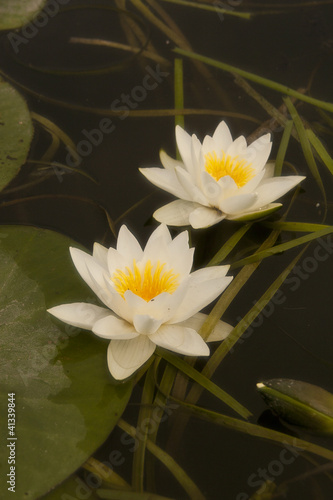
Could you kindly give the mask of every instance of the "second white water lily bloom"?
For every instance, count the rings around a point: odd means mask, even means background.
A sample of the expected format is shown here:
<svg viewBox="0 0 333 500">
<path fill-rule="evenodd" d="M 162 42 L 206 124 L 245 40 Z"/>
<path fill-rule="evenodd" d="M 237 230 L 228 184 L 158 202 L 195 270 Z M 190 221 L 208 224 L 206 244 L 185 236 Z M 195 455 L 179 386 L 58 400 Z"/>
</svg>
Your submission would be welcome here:
<svg viewBox="0 0 333 500">
<path fill-rule="evenodd" d="M 206 316 L 198 312 L 212 301 L 225 289 L 233 278 L 226 276 L 229 266 L 220 266 L 204 268 L 191 273 L 194 249 L 189 248 L 187 231 L 181 232 L 173 241 L 167 227 L 161 224 L 152 234 L 143 250 L 137 240 L 125 225 L 120 228 L 116 249 L 106 248 L 95 242 L 92 256 L 76 248 L 71 248 L 71 254 L 75 267 L 81 276 L 107 308 L 85 303 L 76 303 L 60 305 L 49 309 L 50 313 L 59 319 L 73 326 L 91 330 L 98 336 L 110 340 L 107 357 L 109 369 L 115 379 L 124 379 L 131 375 L 150 358 L 158 346 L 189 356 L 208 356 L 209 348 L 198 332 L 204 321 Z M 220 320 L 207 341 L 221 340 L 229 334 L 232 328 Z"/>
<path fill-rule="evenodd" d="M 277 209 L 282 204 L 273 202 L 293 188 L 306 177 L 299 176 L 274 177 L 274 166 L 267 164 L 272 145 L 269 134 L 264 135 L 248 146 L 245 138 L 241 136 L 233 140 L 227 124 L 223 120 L 218 126 L 212 136 L 207 135 L 201 144 L 196 135 L 191 136 L 179 126 L 176 127 L 176 139 L 178 148 L 183 161 L 174 160 L 161 150 L 160 158 L 164 168 L 141 168 L 140 170 L 147 179 L 155 185 L 180 198 L 160 208 L 153 214 L 156 220 L 173 226 L 190 225 L 194 228 L 210 227 L 223 219 L 253 219 L 267 214 Z"/>
</svg>

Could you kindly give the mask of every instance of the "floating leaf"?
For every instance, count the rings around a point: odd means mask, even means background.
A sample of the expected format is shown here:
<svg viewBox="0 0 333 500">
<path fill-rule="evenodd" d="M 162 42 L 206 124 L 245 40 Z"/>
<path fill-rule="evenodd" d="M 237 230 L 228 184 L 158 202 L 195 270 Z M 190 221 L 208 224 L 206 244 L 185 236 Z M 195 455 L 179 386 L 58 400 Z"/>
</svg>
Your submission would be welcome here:
<svg viewBox="0 0 333 500">
<path fill-rule="evenodd" d="M 0 79 L 0 191 L 16 176 L 21 166 L 26 161 L 33 135 L 33 128 L 29 111 L 25 102 L 21 95 L 8 83 Z M 0 1 L 0 20 L 1 18 L 1 0 Z"/>
<path fill-rule="evenodd" d="M 18 28 L 25 25 L 35 17 L 42 9 L 46 3 L 46 0 L 0 0 L 0 30 L 8 30 Z M 54 10 L 51 11 L 54 13 Z"/>
<path fill-rule="evenodd" d="M 64 480 L 73 472 L 105 441 L 125 407 L 131 392 L 131 384 L 113 384 L 107 368 L 106 353 L 107 347 L 105 342 L 91 334 L 56 322 L 46 311 L 47 307 L 65 302 L 78 301 L 91 301 L 91 293 L 78 276 L 70 260 L 68 248 L 73 242 L 66 237 L 50 231 L 22 226 L 1 226 L 0 231 L 0 257 L 2 265 L 0 272 L 1 293 L 0 298 L 1 322 L 0 381 L 0 413 L 4 422 L 6 414 L 8 393 L 15 393 L 16 425 L 13 436 L 4 431 L 0 439 L 0 462 L 7 464 L 9 438 L 17 437 L 16 460 L 15 466 L 17 471 L 16 496 L 26 500 L 38 498 Z M 8 491 L 4 484 L 1 489 L 4 498 L 11 498 L 12 493 Z"/>
<path fill-rule="evenodd" d="M 301 426 L 311 431 L 319 432 L 323 434 L 333 435 L 333 394 L 315 385 L 304 382 L 291 379 L 272 379 L 257 384 L 257 388 L 267 404 L 276 414 L 288 422 L 295 425 Z"/>
</svg>

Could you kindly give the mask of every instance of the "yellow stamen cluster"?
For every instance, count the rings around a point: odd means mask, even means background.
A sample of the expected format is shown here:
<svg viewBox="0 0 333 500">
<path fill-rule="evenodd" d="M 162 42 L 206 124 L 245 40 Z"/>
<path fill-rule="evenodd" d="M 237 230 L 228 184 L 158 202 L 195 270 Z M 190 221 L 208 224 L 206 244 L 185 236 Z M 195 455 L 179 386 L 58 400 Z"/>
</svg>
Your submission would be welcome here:
<svg viewBox="0 0 333 500">
<path fill-rule="evenodd" d="M 117 269 L 111 279 L 117 292 L 124 298 L 124 294 L 128 289 L 148 302 L 155 297 L 163 292 L 166 292 L 171 294 L 176 290 L 179 285 L 178 279 L 179 275 L 174 273 L 173 269 L 166 271 L 164 269 L 165 263 L 161 264 L 158 260 L 157 264 L 152 264 L 150 260 L 146 262 L 144 268 L 140 271 L 134 258 L 133 263 L 133 270 L 128 267 L 123 270 Z"/>
<path fill-rule="evenodd" d="M 216 152 L 214 151 L 205 155 L 205 170 L 218 181 L 221 177 L 230 176 L 235 182 L 238 187 L 241 187 L 248 183 L 255 175 L 255 170 L 251 166 L 251 164 L 246 162 L 246 160 L 239 160 L 238 156 L 232 157 L 222 152 L 222 158 L 218 158 Z"/>
</svg>

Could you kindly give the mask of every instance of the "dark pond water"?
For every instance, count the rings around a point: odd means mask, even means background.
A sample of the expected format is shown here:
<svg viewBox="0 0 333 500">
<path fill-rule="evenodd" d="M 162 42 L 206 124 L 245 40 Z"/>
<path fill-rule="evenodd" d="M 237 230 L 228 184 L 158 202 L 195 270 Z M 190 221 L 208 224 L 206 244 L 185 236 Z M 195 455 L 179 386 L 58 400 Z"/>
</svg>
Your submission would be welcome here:
<svg viewBox="0 0 333 500">
<path fill-rule="evenodd" d="M 123 222 L 144 242 L 155 226 L 151 216 L 154 210 L 171 199 L 169 195 L 154 188 L 138 172 L 138 167 L 159 165 L 158 151 L 162 148 L 175 156 L 174 116 L 109 115 L 109 110 L 122 104 L 136 111 L 174 108 L 173 81 L 174 41 L 152 24 L 128 2 L 129 12 L 121 18 L 137 22 L 143 34 L 142 50 L 152 44 L 165 64 L 113 48 L 68 42 L 71 37 L 94 38 L 128 44 L 115 3 L 94 1 L 68 2 L 67 7 L 75 7 L 53 18 L 27 42 L 19 46 L 16 54 L 5 35 L 1 38 L 1 67 L 25 97 L 32 111 L 52 121 L 71 137 L 80 156 L 79 174 L 55 169 L 41 183 L 29 184 L 40 179 L 38 165 L 26 164 L 1 200 L 14 202 L 1 208 L 0 223 L 36 225 L 66 234 L 90 249 L 94 241 L 113 246 L 115 241 L 101 206 L 107 211 L 118 229 Z M 237 12 L 255 12 L 249 20 L 160 1 L 158 5 L 164 9 L 190 43 L 194 51 L 284 84 L 295 89 L 310 87 L 310 95 L 326 101 L 332 101 L 333 59 L 333 2 L 254 2 L 225 0 L 214 4 Z M 282 430 L 281 424 L 267 410 L 255 387 L 258 381 L 276 377 L 304 380 L 333 391 L 332 366 L 332 240 L 328 237 L 322 251 L 328 257 L 313 264 L 318 241 L 311 244 L 303 255 L 290 280 L 282 286 L 284 303 L 266 306 L 266 313 L 226 358 L 212 379 L 252 411 L 254 421 Z M 250 498 L 267 477 L 287 486 L 282 497 L 290 500 L 331 499 L 333 489 L 331 479 L 325 473 L 310 474 L 322 459 L 313 464 L 298 456 L 288 455 L 289 463 L 281 463 L 281 447 L 192 417 L 176 444 L 171 431 L 182 412 L 175 410 L 162 426 L 158 443 L 172 452 L 174 457 L 197 483 L 207 499 L 244 500 Z M 221 119 L 226 119 L 234 136 L 249 135 L 271 117 L 235 83 L 231 74 L 209 67 L 209 75 L 202 75 L 189 59 L 184 59 L 184 91 L 186 108 L 212 110 L 220 114 L 191 115 L 185 116 L 185 128 L 202 138 L 213 131 Z M 328 200 L 326 220 L 322 194 L 309 172 L 299 144 L 292 138 L 286 157 L 306 179 L 287 219 L 293 221 L 332 224 L 332 178 L 324 166 L 319 165 Z M 297 249 L 264 261 L 225 313 L 224 319 L 233 324 L 237 323 L 297 253 Z M 196 265 L 204 265 L 239 224 L 226 222 L 191 234 L 197 247 Z M 121 450 L 126 460 L 115 471 L 130 478 L 131 447 L 122 443 L 122 432 L 116 430 L 98 453 L 100 460 L 106 460 L 112 450 Z M 332 154 L 332 126 L 315 107 L 300 104 L 299 111 L 316 129 Z M 159 495 L 181 500 L 187 496 L 163 467 L 158 467 L 156 484 Z M 258 221 L 247 235 L 243 249 L 231 255 L 230 262 L 242 257 L 246 248 L 263 241 L 269 231 Z M 39 160 L 49 145 L 49 136 L 38 125 L 29 159 Z M 282 104 L 282 94 L 256 85 L 255 89 L 277 108 Z M 138 387 L 124 416 L 135 425 L 140 395 Z M 203 395 L 200 406 L 227 413 L 227 409 L 212 397 Z M 55 154 L 54 160 L 73 167 L 73 158 L 63 146 Z M 298 430 L 283 429 L 298 436 L 308 438 L 328 448 L 332 446 L 332 440 L 304 435 Z M 156 87 L 143 93 L 138 90 L 147 74 L 157 81 Z M 275 158 L 282 134 L 273 131 L 273 149 L 271 158 Z M 101 74 L 84 74 L 98 67 L 112 70 Z M 100 133 L 106 118 L 112 120 L 107 133 Z M 127 215 L 128 209 L 150 195 Z M 92 176 L 97 182 L 93 182 L 80 173 Z M 291 236 L 282 233 L 281 242 Z M 231 114 L 243 113 L 244 119 Z M 32 196 L 37 199 L 27 201 L 23 199 Z M 285 204 L 292 198 L 287 194 Z"/>
</svg>

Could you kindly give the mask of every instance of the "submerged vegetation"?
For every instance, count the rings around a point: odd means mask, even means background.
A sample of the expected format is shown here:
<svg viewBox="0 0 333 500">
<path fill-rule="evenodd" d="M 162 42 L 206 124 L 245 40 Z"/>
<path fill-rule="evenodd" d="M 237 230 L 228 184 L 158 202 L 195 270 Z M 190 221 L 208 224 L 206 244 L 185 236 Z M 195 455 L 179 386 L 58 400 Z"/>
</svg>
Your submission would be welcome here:
<svg viewBox="0 0 333 500">
<path fill-rule="evenodd" d="M 290 353 L 280 343 L 302 319 L 291 300 L 287 325 L 272 313 L 288 300 L 286 289 L 296 292 L 321 265 L 329 265 L 332 253 L 332 159 L 333 103 L 318 92 L 321 71 L 326 76 L 333 40 L 321 30 L 322 58 L 298 78 L 292 78 L 259 64 L 260 55 L 232 65 L 232 43 L 259 30 L 259 22 L 282 19 L 321 8 L 332 18 L 333 1 L 282 2 L 155 0 L 116 0 L 96 5 L 92 2 L 0 0 L 1 51 L 0 80 L 0 205 L 2 209 L 0 235 L 1 274 L 0 411 L 8 417 L 8 433 L 1 439 L 0 455 L 10 482 L 0 485 L 5 497 L 61 499 L 88 498 L 151 500 L 228 498 L 267 500 L 277 498 L 330 498 L 333 476 L 332 425 L 332 341 L 323 331 L 328 325 L 317 317 L 315 295 L 311 299 L 316 336 L 308 345 L 296 336 Z M 281 336 L 271 350 L 260 346 L 259 330 L 268 337 L 275 328 Z M 181 199 L 175 202 L 145 181 L 138 168 L 156 185 Z M 171 225 L 157 227 L 152 215 L 160 213 L 163 202 L 174 208 L 156 219 Z M 297 373 L 306 373 L 305 350 L 314 365 L 303 382 Z M 213 34 L 224 37 L 225 52 L 215 50 Z M 68 253 L 70 245 L 75 266 L 89 289 L 76 274 Z M 322 290 L 330 288 L 330 275 L 323 276 Z M 199 23 L 201 30 L 189 29 L 188 20 Z M 196 130 L 203 143 L 183 131 Z M 263 415 L 264 403 L 257 399 L 257 388 L 268 405 Z M 14 443 L 9 464 L 7 438 Z M 267 190 L 258 194 L 262 178 Z M 238 139 L 234 142 L 225 121 Z M 198 312 L 215 300 L 213 307 Z M 268 190 L 267 177 L 274 182 Z"/>
</svg>

